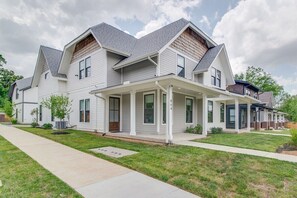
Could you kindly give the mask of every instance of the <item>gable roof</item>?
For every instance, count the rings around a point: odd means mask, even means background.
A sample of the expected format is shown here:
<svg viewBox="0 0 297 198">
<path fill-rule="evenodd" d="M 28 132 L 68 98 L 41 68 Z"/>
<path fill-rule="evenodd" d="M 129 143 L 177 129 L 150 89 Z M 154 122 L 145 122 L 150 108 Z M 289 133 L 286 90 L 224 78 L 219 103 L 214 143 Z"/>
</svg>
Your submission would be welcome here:
<svg viewBox="0 0 297 198">
<path fill-rule="evenodd" d="M 273 107 L 274 103 L 274 96 L 272 91 L 268 92 L 264 92 L 259 94 L 259 100 L 262 102 L 266 103 L 269 107 Z"/>
<path fill-rule="evenodd" d="M 34 77 L 27 77 L 29 78 L 24 78 L 16 81 L 10 86 L 8 95 L 10 99 L 12 97 L 13 93 L 14 87 L 17 86 L 19 91 L 31 88 L 32 78 Z"/>
<path fill-rule="evenodd" d="M 145 58 L 148 56 L 154 55 L 163 47 L 168 43 L 183 29 L 188 25 L 190 24 L 190 22 L 182 18 L 182 19 L 178 20 L 163 27 L 157 30 L 138 39 L 131 53 L 131 56 L 125 59 L 114 66 L 115 69 L 121 68 L 121 67 L 134 62 L 143 58 Z"/>
<path fill-rule="evenodd" d="M 109 49 L 113 51 L 119 52 L 125 54 L 130 55 L 135 44 L 137 40 L 136 38 L 110 25 L 105 23 L 101 23 L 101 24 L 91 27 L 90 29 L 93 35 L 103 48 Z"/>
<path fill-rule="evenodd" d="M 195 72 L 193 73 L 199 73 L 207 71 L 212 64 L 223 48 L 224 46 L 224 44 L 220 44 L 220 45 L 210 48 L 204 55 L 197 65 L 196 66 L 193 71 Z"/>
<path fill-rule="evenodd" d="M 52 76 L 57 77 L 63 78 L 67 78 L 65 74 L 60 74 L 58 71 L 62 55 L 63 52 L 59 50 L 45 46 L 40 46 L 40 50 L 42 51 L 46 62 L 52 75 Z"/>
</svg>

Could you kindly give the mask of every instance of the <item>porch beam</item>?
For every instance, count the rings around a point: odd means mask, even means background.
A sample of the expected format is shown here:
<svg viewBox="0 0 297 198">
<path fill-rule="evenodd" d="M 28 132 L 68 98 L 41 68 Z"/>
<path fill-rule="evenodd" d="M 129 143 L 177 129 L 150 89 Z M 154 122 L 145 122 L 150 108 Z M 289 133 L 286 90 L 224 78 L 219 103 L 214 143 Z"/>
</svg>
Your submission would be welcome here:
<svg viewBox="0 0 297 198">
<path fill-rule="evenodd" d="M 136 134 L 136 115 L 135 115 L 136 113 L 135 108 L 136 104 L 135 100 L 136 102 L 136 90 L 135 92 L 134 90 L 130 92 L 130 135 L 131 135 L 135 136 Z"/>
<path fill-rule="evenodd" d="M 251 118 L 251 104 L 249 103 L 247 103 L 247 131 L 250 132 Z"/>
<path fill-rule="evenodd" d="M 239 104 L 238 99 L 235 99 L 235 130 L 238 134 L 239 130 Z"/>
<path fill-rule="evenodd" d="M 229 100 L 233 101 L 235 99 L 233 98 L 208 98 L 212 100 L 211 101 L 217 102 L 220 101 L 229 101 Z"/>
</svg>

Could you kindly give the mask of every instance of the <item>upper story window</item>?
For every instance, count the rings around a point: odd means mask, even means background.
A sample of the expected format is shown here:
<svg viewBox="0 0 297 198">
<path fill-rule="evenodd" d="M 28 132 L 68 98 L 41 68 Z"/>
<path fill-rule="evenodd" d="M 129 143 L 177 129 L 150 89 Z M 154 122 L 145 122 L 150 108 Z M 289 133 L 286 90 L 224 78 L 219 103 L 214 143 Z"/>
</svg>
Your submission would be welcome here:
<svg viewBox="0 0 297 198">
<path fill-rule="evenodd" d="M 47 79 L 48 77 L 48 72 L 46 73 L 45 74 L 44 78 Z"/>
<path fill-rule="evenodd" d="M 91 75 L 91 57 L 89 57 L 85 59 L 80 61 L 79 64 L 79 79 L 82 79 L 86 77 L 90 77 Z"/>
<path fill-rule="evenodd" d="M 185 77 L 185 58 L 183 56 L 177 55 L 177 75 L 181 77 Z"/>
<path fill-rule="evenodd" d="M 211 84 L 218 87 L 221 87 L 221 71 L 216 69 L 217 68 L 213 68 L 212 66 L 211 71 Z"/>
<path fill-rule="evenodd" d="M 19 97 L 19 90 L 20 89 L 16 88 L 16 99 L 20 98 Z"/>
<path fill-rule="evenodd" d="M 251 91 L 249 89 L 245 89 L 245 93 L 246 95 L 251 96 Z"/>
<path fill-rule="evenodd" d="M 254 98 L 257 99 L 258 97 L 257 92 L 254 93 Z"/>
</svg>

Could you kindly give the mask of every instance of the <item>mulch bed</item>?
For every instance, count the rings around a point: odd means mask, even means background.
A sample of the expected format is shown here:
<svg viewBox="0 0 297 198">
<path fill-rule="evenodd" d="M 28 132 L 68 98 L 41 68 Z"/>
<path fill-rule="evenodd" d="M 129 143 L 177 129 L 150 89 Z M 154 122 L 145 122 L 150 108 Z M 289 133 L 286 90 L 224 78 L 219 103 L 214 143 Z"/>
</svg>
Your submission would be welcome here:
<svg viewBox="0 0 297 198">
<path fill-rule="evenodd" d="M 51 134 L 56 135 L 60 135 L 71 134 L 69 132 L 63 131 L 54 131 L 56 132 L 52 132 Z"/>
<path fill-rule="evenodd" d="M 296 155 L 297 157 L 297 146 L 293 145 L 289 143 L 287 143 L 283 145 L 278 147 L 276 150 L 277 153 L 281 153 L 285 154 Z"/>
</svg>

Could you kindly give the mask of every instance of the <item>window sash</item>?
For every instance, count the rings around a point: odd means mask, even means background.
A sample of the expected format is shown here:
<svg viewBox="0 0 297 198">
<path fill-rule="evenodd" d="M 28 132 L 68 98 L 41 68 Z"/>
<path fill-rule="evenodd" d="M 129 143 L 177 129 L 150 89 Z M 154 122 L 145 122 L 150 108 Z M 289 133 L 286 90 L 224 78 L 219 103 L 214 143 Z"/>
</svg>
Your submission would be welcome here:
<svg viewBox="0 0 297 198">
<path fill-rule="evenodd" d="M 189 98 L 186 98 L 186 123 L 193 123 L 193 99 Z"/>
<path fill-rule="evenodd" d="M 16 99 L 20 98 L 19 97 L 19 89 L 17 87 L 16 92 Z"/>
<path fill-rule="evenodd" d="M 230 109 L 229 114 L 229 119 L 230 123 L 235 123 L 235 109 Z"/>
<path fill-rule="evenodd" d="M 221 71 L 213 67 L 211 69 L 211 84 L 218 87 L 221 87 Z"/>
<path fill-rule="evenodd" d="M 85 102 L 85 122 L 90 122 L 90 99 L 86 99 Z"/>
<path fill-rule="evenodd" d="M 42 105 L 40 105 L 39 108 L 39 121 L 42 121 Z"/>
<path fill-rule="evenodd" d="M 154 122 L 154 94 L 146 94 L 148 95 L 144 95 L 144 123 L 151 124 L 155 123 Z"/>
<path fill-rule="evenodd" d="M 167 110 L 167 95 L 165 94 L 162 95 L 162 101 L 163 99 L 162 103 L 163 107 L 162 105 L 162 123 L 165 124 L 166 124 L 166 119 L 167 113 L 166 108 Z"/>
<path fill-rule="evenodd" d="M 216 70 L 216 81 L 217 79 L 216 85 L 219 87 L 221 87 L 221 71 L 220 70 Z"/>
<path fill-rule="evenodd" d="M 85 60 L 83 60 L 79 62 L 79 79 L 83 79 L 85 74 Z"/>
<path fill-rule="evenodd" d="M 80 122 L 84 122 L 85 113 L 84 115 L 85 107 L 85 100 L 80 100 L 79 103 L 80 115 L 79 116 Z"/>
<path fill-rule="evenodd" d="M 90 77 L 91 75 L 91 57 L 89 57 L 85 59 L 85 77 Z"/>
<path fill-rule="evenodd" d="M 213 101 L 208 101 L 208 123 L 212 123 L 213 121 Z"/>
</svg>

